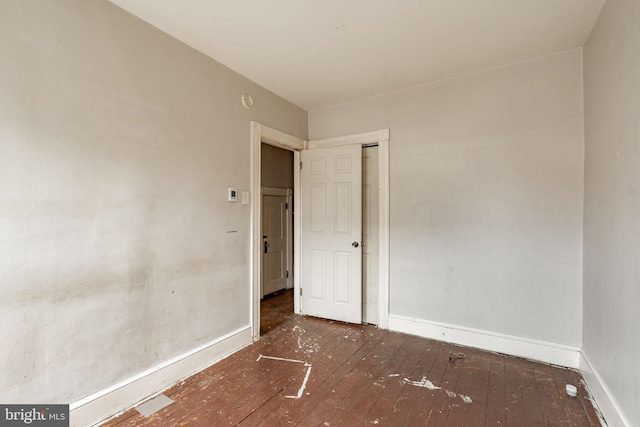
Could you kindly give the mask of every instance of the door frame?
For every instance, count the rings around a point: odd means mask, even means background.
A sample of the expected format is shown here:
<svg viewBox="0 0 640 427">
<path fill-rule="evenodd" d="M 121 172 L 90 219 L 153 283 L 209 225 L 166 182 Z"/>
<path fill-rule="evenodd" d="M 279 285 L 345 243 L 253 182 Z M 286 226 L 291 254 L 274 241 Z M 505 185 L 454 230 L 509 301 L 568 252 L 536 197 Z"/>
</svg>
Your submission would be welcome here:
<svg viewBox="0 0 640 427">
<path fill-rule="evenodd" d="M 250 319 L 252 330 L 252 337 L 254 341 L 260 339 L 260 304 L 261 294 L 260 290 L 262 273 L 261 268 L 261 249 L 262 245 L 261 222 L 262 209 L 261 178 L 261 145 L 265 143 L 294 152 L 294 162 L 292 166 L 294 171 L 293 201 L 293 253 L 300 254 L 300 218 L 295 213 L 300 211 L 300 198 L 296 196 L 300 193 L 300 169 L 294 166 L 300 163 L 300 151 L 306 148 L 307 141 L 287 134 L 263 125 L 258 122 L 251 121 L 251 147 L 250 151 L 251 161 L 251 184 L 250 188 L 251 200 L 250 253 Z M 293 267 L 293 284 L 295 290 L 300 282 L 299 257 L 295 257 Z M 299 313 L 299 293 L 294 290 L 294 310 Z"/>
<path fill-rule="evenodd" d="M 344 136 L 307 141 L 268 127 L 251 120 L 251 184 L 250 188 L 251 200 L 250 251 L 250 318 L 253 340 L 260 339 L 260 294 L 261 272 L 261 144 L 265 143 L 294 152 L 294 178 L 293 252 L 300 255 L 301 245 L 300 234 L 301 228 L 299 211 L 301 199 L 300 194 L 300 168 L 295 166 L 300 164 L 300 151 L 305 149 L 354 144 L 366 145 L 371 144 L 378 144 L 379 190 L 379 299 L 379 328 L 387 329 L 389 314 L 389 211 L 389 129 Z M 300 256 L 295 256 L 293 266 L 294 311 L 300 314 Z"/>
</svg>

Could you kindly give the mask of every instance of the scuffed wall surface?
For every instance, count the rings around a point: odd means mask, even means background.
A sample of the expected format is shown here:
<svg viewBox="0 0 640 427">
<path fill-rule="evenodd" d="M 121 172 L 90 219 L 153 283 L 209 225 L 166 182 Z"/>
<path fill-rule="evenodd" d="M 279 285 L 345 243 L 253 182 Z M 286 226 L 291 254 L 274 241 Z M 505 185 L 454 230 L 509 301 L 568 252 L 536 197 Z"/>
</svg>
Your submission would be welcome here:
<svg viewBox="0 0 640 427">
<path fill-rule="evenodd" d="M 249 324 L 249 206 L 226 203 L 227 186 L 248 190 L 250 180 L 249 121 L 254 120 L 303 138 L 307 135 L 307 113 L 105 1 L 67 0 L 61 1 L 3 0 L 0 5 L 0 402 L 69 403 L 114 384 L 148 368 Z M 243 109 L 239 98 L 245 91 L 252 95 L 256 105 L 250 110 Z"/>
<path fill-rule="evenodd" d="M 571 51 L 309 113 L 311 139 L 390 128 L 390 314 L 580 347 L 582 342 L 582 187 L 583 163 L 582 63 L 581 49 Z"/>
<path fill-rule="evenodd" d="M 585 109 L 585 205 L 584 240 L 584 352 L 621 413 L 631 425 L 640 422 L 640 300 L 640 46 L 640 3 L 634 0 L 607 1 L 584 49 Z"/>
</svg>

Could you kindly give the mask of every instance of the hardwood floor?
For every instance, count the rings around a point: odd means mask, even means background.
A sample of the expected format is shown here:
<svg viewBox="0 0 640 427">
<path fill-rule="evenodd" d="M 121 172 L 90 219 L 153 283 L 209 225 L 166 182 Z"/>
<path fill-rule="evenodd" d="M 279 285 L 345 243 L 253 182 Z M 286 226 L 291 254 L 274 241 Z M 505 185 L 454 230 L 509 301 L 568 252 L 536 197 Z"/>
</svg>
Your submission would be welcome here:
<svg viewBox="0 0 640 427">
<path fill-rule="evenodd" d="M 600 426 L 599 420 L 577 372 L 521 359 L 448 344 L 384 330 L 368 325 L 353 325 L 294 315 L 262 337 L 260 341 L 165 391 L 176 402 L 145 419 L 134 408 L 105 424 L 110 427 L 153 426 L 194 426 L 205 427 L 231 425 L 254 426 L 419 426 Z M 577 385 L 579 397 L 571 398 L 564 393 L 566 383 Z M 450 360 L 459 353 L 465 358 Z"/>
<path fill-rule="evenodd" d="M 265 296 L 261 302 L 260 329 L 261 336 L 293 317 L 294 307 L 293 289 L 288 289 Z"/>
</svg>

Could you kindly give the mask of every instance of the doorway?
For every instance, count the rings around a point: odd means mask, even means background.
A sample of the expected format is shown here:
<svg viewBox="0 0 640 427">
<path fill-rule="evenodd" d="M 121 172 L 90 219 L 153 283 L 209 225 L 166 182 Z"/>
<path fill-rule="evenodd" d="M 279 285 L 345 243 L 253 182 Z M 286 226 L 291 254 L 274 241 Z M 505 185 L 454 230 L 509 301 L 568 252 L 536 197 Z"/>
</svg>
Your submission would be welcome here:
<svg viewBox="0 0 640 427">
<path fill-rule="evenodd" d="M 293 152 L 294 160 L 293 164 L 298 165 L 300 161 L 300 152 L 305 149 L 344 145 L 357 144 L 364 146 L 374 144 L 378 145 L 379 196 L 378 201 L 378 289 L 378 327 L 384 329 L 388 328 L 389 306 L 389 129 L 382 130 L 347 136 L 311 141 L 306 141 L 262 125 L 257 122 L 251 122 L 251 201 L 252 205 L 251 224 L 251 321 L 254 341 L 259 339 L 260 323 L 260 297 L 262 236 L 260 219 L 261 213 L 261 149 L 264 142 Z M 294 313 L 301 313 L 300 304 L 300 256 L 294 257 L 293 274 L 294 300 Z M 300 172 L 299 167 L 294 167 L 294 177 L 293 198 L 294 212 L 300 212 Z M 301 226 L 300 215 L 293 215 L 294 231 L 294 253 L 300 254 L 300 234 Z"/>
<path fill-rule="evenodd" d="M 293 152 L 265 143 L 261 143 L 261 229 L 262 245 L 260 299 L 260 335 L 264 334 L 292 317 L 294 312 L 293 301 L 293 205 L 292 201 L 294 181 L 293 165 L 294 157 Z"/>
</svg>

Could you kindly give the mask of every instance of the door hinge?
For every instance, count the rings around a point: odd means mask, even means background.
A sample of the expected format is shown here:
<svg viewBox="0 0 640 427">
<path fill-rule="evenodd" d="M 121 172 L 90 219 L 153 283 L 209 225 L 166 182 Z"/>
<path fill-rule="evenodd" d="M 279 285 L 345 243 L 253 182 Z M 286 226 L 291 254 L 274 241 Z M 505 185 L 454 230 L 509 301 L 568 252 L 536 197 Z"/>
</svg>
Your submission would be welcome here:
<svg viewBox="0 0 640 427">
<path fill-rule="evenodd" d="M 289 209 L 288 204 L 289 203 L 285 203 L 285 210 L 288 210 Z"/>
<path fill-rule="evenodd" d="M 289 273 L 290 272 L 286 271 L 286 276 L 287 280 L 289 277 Z"/>
<path fill-rule="evenodd" d="M 302 295 L 302 288 L 301 287 L 299 292 L 301 297 Z"/>
<path fill-rule="evenodd" d="M 302 160 L 300 163 L 300 168 L 302 171 Z"/>
</svg>

